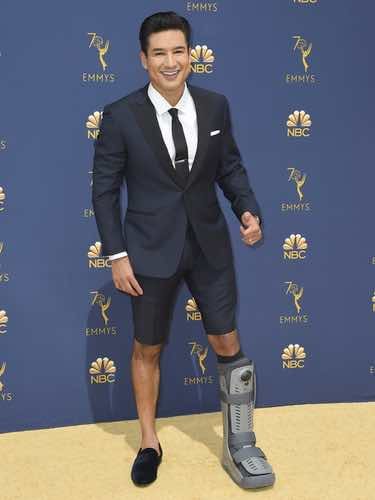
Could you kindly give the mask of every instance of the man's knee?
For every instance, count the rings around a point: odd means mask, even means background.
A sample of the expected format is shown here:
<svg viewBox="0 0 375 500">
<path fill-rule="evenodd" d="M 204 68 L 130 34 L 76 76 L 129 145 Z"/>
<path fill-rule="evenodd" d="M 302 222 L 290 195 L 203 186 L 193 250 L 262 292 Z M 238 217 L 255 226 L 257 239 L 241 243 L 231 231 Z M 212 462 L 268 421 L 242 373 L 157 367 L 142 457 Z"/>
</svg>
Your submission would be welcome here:
<svg viewBox="0 0 375 500">
<path fill-rule="evenodd" d="M 157 361 L 159 358 L 164 344 L 157 344 L 153 345 L 145 344 L 140 343 L 137 339 L 134 338 L 133 351 L 132 356 L 134 359 L 148 361 Z"/>
</svg>

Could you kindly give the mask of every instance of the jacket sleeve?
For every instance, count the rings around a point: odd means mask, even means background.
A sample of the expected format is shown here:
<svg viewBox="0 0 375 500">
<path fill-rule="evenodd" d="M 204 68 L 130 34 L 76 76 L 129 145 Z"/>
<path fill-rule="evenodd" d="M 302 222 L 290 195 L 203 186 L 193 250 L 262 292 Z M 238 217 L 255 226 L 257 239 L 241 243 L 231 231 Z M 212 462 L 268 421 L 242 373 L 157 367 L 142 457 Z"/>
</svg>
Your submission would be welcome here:
<svg viewBox="0 0 375 500">
<path fill-rule="evenodd" d="M 225 196 L 231 203 L 231 207 L 237 218 L 241 223 L 241 215 L 246 211 L 250 211 L 252 215 L 256 215 L 262 220 L 261 212 L 253 191 L 250 185 L 246 170 L 242 164 L 241 156 L 233 136 L 228 101 L 224 97 L 224 118 L 221 159 L 216 177 L 216 181 L 222 190 Z"/>
<path fill-rule="evenodd" d="M 102 245 L 102 256 L 118 254 L 126 249 L 126 243 L 124 238 L 121 220 L 120 197 L 120 191 L 125 173 L 126 157 L 126 152 L 125 143 L 119 127 L 114 119 L 112 112 L 105 106 L 103 112 L 99 133 L 94 145 L 95 151 L 94 155 L 93 168 L 92 200 L 96 222 Z"/>
</svg>

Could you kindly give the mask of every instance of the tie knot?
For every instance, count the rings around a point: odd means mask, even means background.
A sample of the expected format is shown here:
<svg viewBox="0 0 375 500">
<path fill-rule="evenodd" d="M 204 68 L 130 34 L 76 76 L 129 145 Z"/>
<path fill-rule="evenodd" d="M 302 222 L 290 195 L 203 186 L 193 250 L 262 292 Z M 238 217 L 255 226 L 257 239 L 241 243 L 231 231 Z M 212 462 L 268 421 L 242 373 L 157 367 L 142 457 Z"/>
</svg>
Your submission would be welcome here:
<svg viewBox="0 0 375 500">
<path fill-rule="evenodd" d="M 172 117 L 172 118 L 176 118 L 178 113 L 178 109 L 177 108 L 173 108 L 173 107 L 168 110 Z"/>
</svg>

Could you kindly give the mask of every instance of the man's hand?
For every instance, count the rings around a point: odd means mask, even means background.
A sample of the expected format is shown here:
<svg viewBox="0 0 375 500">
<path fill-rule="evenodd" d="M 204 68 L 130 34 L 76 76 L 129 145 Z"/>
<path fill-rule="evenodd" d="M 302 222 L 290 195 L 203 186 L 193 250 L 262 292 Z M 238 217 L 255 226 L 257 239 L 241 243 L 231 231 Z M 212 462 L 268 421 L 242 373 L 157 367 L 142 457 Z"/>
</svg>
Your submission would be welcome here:
<svg viewBox="0 0 375 500">
<path fill-rule="evenodd" d="M 242 235 L 241 239 L 245 244 L 249 245 L 253 245 L 262 238 L 262 232 L 259 225 L 259 219 L 257 216 L 253 216 L 249 211 L 245 211 L 241 216 L 242 225 L 240 227 L 240 231 Z"/>
<path fill-rule="evenodd" d="M 117 259 L 112 260 L 112 275 L 115 286 L 118 290 L 122 291 L 134 296 L 142 295 L 143 291 L 135 277 L 133 271 L 128 255 Z"/>
</svg>

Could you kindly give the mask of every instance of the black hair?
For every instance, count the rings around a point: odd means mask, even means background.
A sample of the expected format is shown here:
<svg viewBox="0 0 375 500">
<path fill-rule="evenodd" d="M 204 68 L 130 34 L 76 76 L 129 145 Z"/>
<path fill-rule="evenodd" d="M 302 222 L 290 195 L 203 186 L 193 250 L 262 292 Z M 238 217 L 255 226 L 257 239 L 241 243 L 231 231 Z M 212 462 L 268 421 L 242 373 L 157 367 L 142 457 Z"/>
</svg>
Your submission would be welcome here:
<svg viewBox="0 0 375 500">
<path fill-rule="evenodd" d="M 172 11 L 168 11 L 166 12 L 157 12 L 145 18 L 140 27 L 139 38 L 142 51 L 147 55 L 149 36 L 153 33 L 169 30 L 181 30 L 184 34 L 188 48 L 190 46 L 191 32 L 191 27 L 187 19 Z"/>
</svg>

